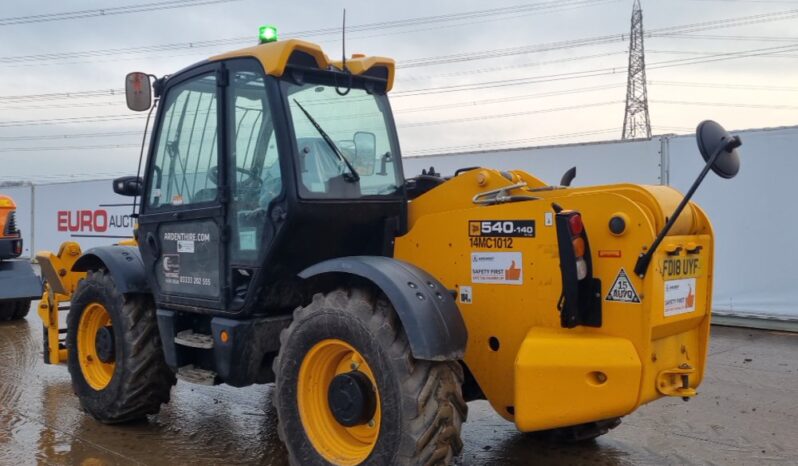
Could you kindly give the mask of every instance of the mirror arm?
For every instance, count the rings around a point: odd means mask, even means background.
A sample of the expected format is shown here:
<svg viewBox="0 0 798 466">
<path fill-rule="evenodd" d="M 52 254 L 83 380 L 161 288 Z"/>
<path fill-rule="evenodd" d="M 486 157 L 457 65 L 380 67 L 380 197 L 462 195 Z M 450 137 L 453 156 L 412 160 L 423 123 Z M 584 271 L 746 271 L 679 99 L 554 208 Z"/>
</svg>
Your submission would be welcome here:
<svg viewBox="0 0 798 466">
<path fill-rule="evenodd" d="M 645 253 L 641 253 L 635 265 L 634 273 L 640 278 L 644 278 L 654 253 L 674 224 L 683 210 L 686 206 L 720 154 L 726 151 L 730 151 L 740 146 L 741 142 L 739 136 L 735 136 L 725 144 L 721 145 L 711 156 L 700 174 L 673 213 L 666 224 L 657 236 L 649 249 Z"/>
</svg>

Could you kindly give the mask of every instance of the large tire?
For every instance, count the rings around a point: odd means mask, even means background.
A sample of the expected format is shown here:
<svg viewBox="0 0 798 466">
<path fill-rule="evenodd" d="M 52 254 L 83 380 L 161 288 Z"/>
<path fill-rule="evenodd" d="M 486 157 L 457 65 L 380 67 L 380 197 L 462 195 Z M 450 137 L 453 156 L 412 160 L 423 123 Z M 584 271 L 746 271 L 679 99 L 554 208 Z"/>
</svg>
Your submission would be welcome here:
<svg viewBox="0 0 798 466">
<path fill-rule="evenodd" d="M 74 390 L 84 409 L 101 422 L 108 423 L 118 423 L 136 420 L 158 412 L 161 404 L 169 402 L 171 388 L 176 382 L 175 375 L 166 364 L 157 327 L 154 303 L 151 296 L 140 294 L 122 294 L 118 292 L 111 277 L 104 270 L 90 272 L 79 284 L 73 296 L 67 320 L 67 329 L 68 366 Z M 107 315 L 101 325 L 112 332 L 113 361 L 109 363 L 98 361 L 97 355 L 100 348 L 95 345 L 97 331 L 92 332 L 92 318 L 98 315 L 102 318 L 103 308 Z"/>
<path fill-rule="evenodd" d="M 23 318 L 28 314 L 31 303 L 32 300 L 26 299 L 24 300 L 13 300 L 0 302 L 0 321 L 18 320 Z"/>
<path fill-rule="evenodd" d="M 316 294 L 310 304 L 295 311 L 293 323 L 280 335 L 281 350 L 273 365 L 276 376 L 275 404 L 279 419 L 278 432 L 287 448 L 291 465 L 357 464 L 382 465 L 449 465 L 462 449 L 461 428 L 467 417 L 467 406 L 462 396 L 463 371 L 458 361 L 434 362 L 413 359 L 407 338 L 393 308 L 383 295 L 364 289 L 338 289 L 325 295 Z M 300 410 L 299 379 L 303 366 L 317 348 L 329 341 L 342 342 L 355 350 L 355 354 L 364 361 L 362 371 L 367 372 L 378 395 L 378 411 L 367 425 L 376 430 L 369 446 L 357 455 L 348 455 L 329 447 L 330 443 L 322 444 L 323 454 L 310 437 L 317 422 L 309 421 L 312 425 L 306 427 Z M 306 384 L 302 387 L 319 386 L 325 392 L 329 386 Z M 312 413 L 306 410 L 306 420 Z"/>
<path fill-rule="evenodd" d="M 546 441 L 557 443 L 572 444 L 590 441 L 602 436 L 621 424 L 621 418 L 611 418 L 611 419 L 596 421 L 577 425 L 529 433 L 529 435 L 537 440 Z"/>
</svg>

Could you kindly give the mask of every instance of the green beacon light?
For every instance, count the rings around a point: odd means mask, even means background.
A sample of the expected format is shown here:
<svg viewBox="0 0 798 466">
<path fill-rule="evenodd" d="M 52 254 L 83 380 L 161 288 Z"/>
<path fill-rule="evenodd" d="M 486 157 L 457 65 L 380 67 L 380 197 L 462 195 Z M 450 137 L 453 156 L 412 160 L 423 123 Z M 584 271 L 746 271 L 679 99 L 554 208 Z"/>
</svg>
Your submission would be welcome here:
<svg viewBox="0 0 798 466">
<path fill-rule="evenodd" d="M 269 25 L 264 25 L 259 28 L 259 40 L 260 44 L 262 44 L 276 41 L 278 40 L 278 36 L 276 27 Z"/>
</svg>

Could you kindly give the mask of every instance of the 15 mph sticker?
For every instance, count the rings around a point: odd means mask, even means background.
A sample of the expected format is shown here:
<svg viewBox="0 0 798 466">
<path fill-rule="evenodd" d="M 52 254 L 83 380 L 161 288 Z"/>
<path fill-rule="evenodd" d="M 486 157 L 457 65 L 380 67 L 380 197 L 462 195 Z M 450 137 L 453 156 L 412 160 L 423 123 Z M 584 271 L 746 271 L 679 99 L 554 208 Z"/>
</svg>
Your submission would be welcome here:
<svg viewBox="0 0 798 466">
<path fill-rule="evenodd" d="M 640 299 L 629 277 L 623 268 L 621 268 L 614 282 L 605 298 L 606 301 L 632 303 L 640 303 Z"/>
</svg>

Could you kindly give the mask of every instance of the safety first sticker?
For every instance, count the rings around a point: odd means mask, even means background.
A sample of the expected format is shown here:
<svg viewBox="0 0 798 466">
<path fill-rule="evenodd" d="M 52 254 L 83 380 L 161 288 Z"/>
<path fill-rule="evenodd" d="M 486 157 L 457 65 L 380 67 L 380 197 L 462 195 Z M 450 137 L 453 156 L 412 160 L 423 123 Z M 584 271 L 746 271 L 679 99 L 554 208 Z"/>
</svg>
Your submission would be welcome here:
<svg viewBox="0 0 798 466">
<path fill-rule="evenodd" d="M 471 282 L 476 283 L 518 285 L 523 284 L 523 257 L 521 252 L 502 252 L 488 253 L 476 252 L 471 254 Z"/>
<path fill-rule="evenodd" d="M 605 299 L 606 301 L 632 303 L 640 303 L 640 299 L 631 282 L 629 277 L 623 268 L 621 268 L 616 278 Z"/>
<path fill-rule="evenodd" d="M 664 282 L 664 315 L 667 317 L 691 312 L 695 310 L 695 300 L 696 278 L 685 278 L 687 279 L 669 280 Z"/>
</svg>

